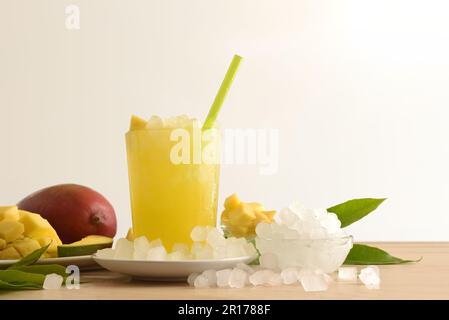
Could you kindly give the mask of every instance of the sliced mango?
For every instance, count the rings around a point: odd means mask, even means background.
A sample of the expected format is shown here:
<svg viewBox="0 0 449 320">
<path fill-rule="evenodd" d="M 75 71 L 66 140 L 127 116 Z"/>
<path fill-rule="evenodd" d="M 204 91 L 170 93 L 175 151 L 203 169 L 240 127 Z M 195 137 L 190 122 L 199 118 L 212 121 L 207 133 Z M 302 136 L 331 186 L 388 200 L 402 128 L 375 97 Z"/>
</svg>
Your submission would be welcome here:
<svg viewBox="0 0 449 320">
<path fill-rule="evenodd" d="M 56 232 L 47 220 L 43 218 L 38 214 L 32 213 L 27 211 L 19 210 L 19 214 L 20 218 L 19 221 L 25 226 L 24 235 L 30 238 L 37 239 L 43 238 L 47 237 L 52 239 L 58 245 L 62 244 L 60 239 Z"/>
<path fill-rule="evenodd" d="M 0 206 L 0 221 L 8 220 L 11 221 L 18 221 L 19 219 L 19 215 L 17 206 Z"/>
<path fill-rule="evenodd" d="M 275 212 L 277 211 L 265 211 L 262 204 L 255 202 L 247 203 L 240 201 L 236 194 L 231 194 L 225 201 L 224 205 L 225 209 L 221 215 L 221 221 L 231 236 L 240 237 L 249 237 L 255 235 L 255 228 L 259 222 L 272 223 Z"/>
<path fill-rule="evenodd" d="M 56 257 L 57 255 L 57 251 L 58 243 L 51 238 L 49 237 L 44 237 L 36 239 L 41 247 L 43 247 L 49 244 L 50 244 L 47 250 L 47 253 L 52 257 Z"/>
<path fill-rule="evenodd" d="M 137 116 L 133 115 L 132 115 L 130 123 L 130 131 L 138 130 L 142 130 L 146 129 L 147 121 Z"/>
<path fill-rule="evenodd" d="M 97 235 L 91 235 L 84 238 L 79 241 L 69 244 L 59 245 L 57 249 L 59 257 L 78 256 L 89 255 L 93 254 L 101 249 L 108 248 L 112 247 L 113 239 L 108 237 Z"/>
<path fill-rule="evenodd" d="M 0 260 L 5 259 L 20 259 L 21 257 L 20 253 L 13 247 L 8 247 L 0 251 Z"/>
<path fill-rule="evenodd" d="M 131 228 L 129 228 L 126 236 L 126 239 L 130 241 L 134 241 L 134 236 L 133 229 Z"/>
<path fill-rule="evenodd" d="M 6 247 L 7 243 L 4 239 L 0 239 L 0 250 L 4 249 Z"/>
<path fill-rule="evenodd" d="M 21 223 L 16 221 L 2 220 L 4 221 L 0 221 L 0 238 L 4 239 L 7 242 L 11 242 L 21 237 L 24 231 L 24 225 Z"/>
<path fill-rule="evenodd" d="M 22 257 L 23 257 L 31 253 L 36 250 L 41 248 L 39 242 L 33 239 L 32 239 L 26 238 L 28 239 L 18 240 L 14 241 L 11 245 L 13 247 L 19 252 Z"/>
</svg>

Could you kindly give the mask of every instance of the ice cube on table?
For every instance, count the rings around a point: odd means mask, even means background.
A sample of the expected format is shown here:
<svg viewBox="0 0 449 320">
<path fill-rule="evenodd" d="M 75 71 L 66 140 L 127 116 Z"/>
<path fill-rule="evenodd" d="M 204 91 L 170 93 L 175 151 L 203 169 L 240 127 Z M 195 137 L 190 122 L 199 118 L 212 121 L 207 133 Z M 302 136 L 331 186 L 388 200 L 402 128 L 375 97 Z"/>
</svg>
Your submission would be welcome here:
<svg viewBox="0 0 449 320">
<path fill-rule="evenodd" d="M 259 260 L 261 267 L 274 270 L 278 268 L 278 260 L 276 255 L 272 253 L 263 253 L 259 258 Z"/>
<path fill-rule="evenodd" d="M 206 241 L 208 233 L 208 231 L 207 227 L 203 226 L 195 226 L 192 230 L 190 236 L 193 241 L 196 242 Z"/>
<path fill-rule="evenodd" d="M 199 275 L 199 273 L 193 273 L 189 275 L 187 279 L 187 284 L 188 282 L 189 286 L 194 286 L 194 282 L 195 280 Z"/>
<path fill-rule="evenodd" d="M 114 259 L 120 259 L 129 260 L 133 259 L 134 247 L 132 242 L 124 238 L 120 238 L 116 243 L 115 248 Z"/>
<path fill-rule="evenodd" d="M 220 287 L 228 287 L 229 285 L 229 280 L 232 270 L 233 269 L 224 269 L 216 272 L 217 282 L 217 286 Z"/>
<path fill-rule="evenodd" d="M 210 287 L 216 287 L 217 285 L 217 274 L 216 270 L 210 269 L 209 270 L 205 270 L 202 274 L 202 276 L 206 277 L 208 279 L 208 283 Z"/>
<path fill-rule="evenodd" d="M 279 274 L 281 273 L 274 273 L 269 279 L 267 284 L 270 286 L 279 286 L 283 284 L 283 280 L 281 275 Z"/>
<path fill-rule="evenodd" d="M 338 278 L 339 280 L 348 281 L 353 281 L 357 280 L 357 268 L 355 267 L 340 267 L 338 270 Z"/>
<path fill-rule="evenodd" d="M 236 268 L 240 269 L 244 271 L 248 274 L 250 275 L 256 271 L 250 266 L 244 263 L 238 263 L 236 266 Z"/>
<path fill-rule="evenodd" d="M 360 271 L 359 278 L 364 285 L 369 289 L 379 289 L 380 287 L 380 271 L 378 267 L 376 266 L 369 266 L 365 268 L 364 268 Z"/>
<path fill-rule="evenodd" d="M 267 269 L 263 269 L 265 270 L 261 270 L 257 271 L 250 275 L 249 280 L 250 283 L 254 286 L 263 285 L 267 285 L 275 273 L 271 270 Z"/>
<path fill-rule="evenodd" d="M 160 246 L 156 247 L 150 248 L 147 254 L 146 258 L 147 260 L 162 261 L 167 259 L 167 253 L 164 247 L 163 246 Z"/>
<path fill-rule="evenodd" d="M 62 276 L 54 273 L 46 275 L 44 280 L 43 287 L 45 289 L 49 289 L 51 290 L 56 289 L 60 289 L 64 280 Z"/>
<path fill-rule="evenodd" d="M 209 288 L 209 282 L 207 277 L 201 274 L 202 275 L 197 276 L 194 281 L 194 287 L 197 288 Z"/>
<path fill-rule="evenodd" d="M 232 288 L 243 288 L 245 285 L 247 281 L 248 274 L 243 270 L 238 268 L 234 268 L 231 273 L 229 277 L 229 286 Z"/>
<path fill-rule="evenodd" d="M 326 291 L 328 288 L 328 283 L 323 275 L 310 273 L 309 274 L 305 274 L 300 277 L 300 281 L 304 291 L 309 292 L 322 291 Z"/>
<path fill-rule="evenodd" d="M 145 260 L 147 255 L 150 248 L 150 244 L 148 240 L 145 236 L 141 236 L 141 237 L 136 238 L 133 243 L 134 247 L 133 258 L 135 260 Z"/>
<path fill-rule="evenodd" d="M 282 270 L 280 275 L 281 275 L 283 283 L 287 285 L 290 285 L 298 282 L 298 270 L 295 268 L 286 268 Z"/>
<path fill-rule="evenodd" d="M 111 248 L 104 248 L 106 249 L 101 249 L 96 252 L 97 257 L 105 259 L 113 259 L 115 254 L 115 250 Z"/>
</svg>

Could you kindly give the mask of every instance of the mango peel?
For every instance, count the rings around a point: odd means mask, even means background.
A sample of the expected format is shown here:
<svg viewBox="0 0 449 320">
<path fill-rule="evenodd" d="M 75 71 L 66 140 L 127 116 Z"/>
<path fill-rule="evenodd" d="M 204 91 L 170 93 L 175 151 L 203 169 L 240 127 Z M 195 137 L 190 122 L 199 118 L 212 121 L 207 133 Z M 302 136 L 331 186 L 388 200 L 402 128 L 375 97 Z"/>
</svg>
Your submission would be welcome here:
<svg viewBox="0 0 449 320">
<path fill-rule="evenodd" d="M 266 211 L 262 204 L 254 202 L 245 203 L 238 198 L 236 194 L 233 194 L 225 199 L 224 206 L 225 208 L 221 215 L 221 221 L 227 232 L 231 235 L 237 237 L 251 237 L 255 236 L 255 229 L 258 223 L 261 222 L 271 223 L 276 212 L 277 211 Z"/>
</svg>

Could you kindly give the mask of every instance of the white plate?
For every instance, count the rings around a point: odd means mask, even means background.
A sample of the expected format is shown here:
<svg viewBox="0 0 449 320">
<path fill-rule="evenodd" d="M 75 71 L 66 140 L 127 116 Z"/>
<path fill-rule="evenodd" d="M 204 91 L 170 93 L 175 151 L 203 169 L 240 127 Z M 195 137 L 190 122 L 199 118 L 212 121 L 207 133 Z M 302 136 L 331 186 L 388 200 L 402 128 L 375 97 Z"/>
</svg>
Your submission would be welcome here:
<svg viewBox="0 0 449 320">
<path fill-rule="evenodd" d="M 237 263 L 249 263 L 256 257 L 249 256 L 216 260 L 191 260 L 169 261 L 155 261 L 133 260 L 128 260 L 108 259 L 100 258 L 95 255 L 92 257 L 99 265 L 111 271 L 131 276 L 131 277 L 142 280 L 165 281 L 176 281 L 185 280 L 191 273 L 202 272 L 209 269 L 213 269 L 217 270 L 234 267 Z"/>
<path fill-rule="evenodd" d="M 41 265 L 50 264 L 58 264 L 63 266 L 74 265 L 78 266 L 82 270 L 100 269 L 101 267 L 93 260 L 92 255 L 87 255 L 85 256 L 62 257 L 56 258 L 47 258 L 38 260 L 35 264 Z M 4 269 L 10 266 L 20 260 L 0 260 L 0 269 Z"/>
</svg>

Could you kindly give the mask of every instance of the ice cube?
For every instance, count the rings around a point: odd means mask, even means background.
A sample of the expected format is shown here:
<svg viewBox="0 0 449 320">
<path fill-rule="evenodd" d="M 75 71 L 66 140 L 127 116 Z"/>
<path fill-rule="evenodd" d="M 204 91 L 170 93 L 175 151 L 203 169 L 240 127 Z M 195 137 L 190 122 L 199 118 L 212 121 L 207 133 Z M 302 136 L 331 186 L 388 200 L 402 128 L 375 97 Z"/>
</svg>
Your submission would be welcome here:
<svg viewBox="0 0 449 320">
<path fill-rule="evenodd" d="M 218 246 L 213 248 L 213 258 L 216 259 L 222 259 L 227 257 L 227 250 L 226 246 Z"/>
<path fill-rule="evenodd" d="M 96 251 L 96 255 L 100 258 L 107 259 L 113 259 L 115 254 L 115 250 L 111 248 L 107 248 Z"/>
<path fill-rule="evenodd" d="M 243 288 L 245 285 L 246 284 L 248 275 L 247 274 L 245 271 L 238 268 L 234 268 L 231 273 L 229 277 L 229 286 L 232 288 Z"/>
<path fill-rule="evenodd" d="M 248 274 L 250 275 L 256 271 L 250 266 L 244 263 L 238 263 L 236 266 L 236 268 L 240 269 L 244 271 Z"/>
<path fill-rule="evenodd" d="M 191 250 L 191 254 L 195 257 L 202 249 L 204 245 L 202 244 L 204 243 L 198 242 L 194 242 L 192 245 Z"/>
<path fill-rule="evenodd" d="M 265 270 L 260 270 L 253 273 L 249 278 L 250 283 L 254 286 L 260 285 L 264 285 L 268 284 L 271 278 L 273 277 L 274 273 L 273 271 L 268 269 L 263 269 Z"/>
<path fill-rule="evenodd" d="M 247 242 L 244 246 L 244 249 L 247 256 L 255 257 L 257 255 L 257 251 L 253 243 L 251 243 Z"/>
<path fill-rule="evenodd" d="M 211 247 L 216 247 L 220 246 L 225 245 L 225 239 L 221 233 L 215 228 L 213 228 L 209 230 L 208 229 L 206 241 Z"/>
<path fill-rule="evenodd" d="M 64 280 L 62 276 L 54 273 L 46 275 L 44 280 L 43 287 L 45 289 L 60 289 Z"/>
<path fill-rule="evenodd" d="M 247 255 L 246 250 L 244 246 L 242 246 L 242 244 L 235 241 L 231 242 L 230 241 L 226 241 L 226 257 L 230 258 L 235 257 L 240 257 L 245 256 Z"/>
<path fill-rule="evenodd" d="M 150 248 L 159 247 L 159 246 L 163 246 L 163 244 L 161 240 L 161 239 L 158 238 L 158 239 L 153 240 L 149 242 L 149 244 Z"/>
<path fill-rule="evenodd" d="M 229 285 L 229 280 L 232 270 L 233 269 L 224 269 L 216 272 L 217 282 L 217 286 L 220 287 L 228 287 Z"/>
<path fill-rule="evenodd" d="M 338 278 L 339 280 L 348 281 L 353 281 L 357 280 L 357 268 L 355 267 L 340 267 L 338 270 Z"/>
<path fill-rule="evenodd" d="M 287 269 L 283 269 L 280 275 L 281 275 L 283 283 L 287 285 L 290 285 L 298 282 L 298 270 L 295 268 L 285 268 Z"/>
<path fill-rule="evenodd" d="M 262 254 L 259 258 L 259 260 L 261 267 L 274 270 L 278 268 L 278 260 L 276 255 L 272 253 L 264 253 L 266 254 Z"/>
<path fill-rule="evenodd" d="M 195 280 L 199 275 L 199 273 L 193 273 L 189 275 L 187 279 L 187 284 L 188 282 L 189 286 L 194 286 L 194 282 Z"/>
<path fill-rule="evenodd" d="M 190 235 L 191 239 L 195 242 L 205 241 L 207 237 L 208 233 L 208 231 L 206 227 L 202 226 L 195 226 L 192 230 Z"/>
<path fill-rule="evenodd" d="M 120 238 L 116 243 L 115 248 L 114 259 L 116 259 L 131 260 L 133 257 L 134 247 L 132 242 L 124 238 Z"/>
<path fill-rule="evenodd" d="M 162 246 L 157 246 L 159 247 L 154 247 L 150 249 L 149 250 L 146 257 L 147 260 L 161 261 L 167 259 L 167 253 L 164 247 Z"/>
<path fill-rule="evenodd" d="M 209 282 L 207 277 L 203 275 L 200 275 L 196 277 L 194 281 L 194 287 L 197 288 L 208 288 L 209 286 Z"/>
<path fill-rule="evenodd" d="M 296 223 L 299 219 L 298 215 L 290 209 L 288 208 L 283 208 L 279 213 L 279 219 L 281 223 L 287 226 L 290 226 Z"/>
<path fill-rule="evenodd" d="M 303 288 L 306 292 L 322 291 L 326 291 L 328 288 L 328 283 L 325 278 L 321 275 L 317 274 L 305 274 L 300 277 L 300 281 Z"/>
<path fill-rule="evenodd" d="M 136 238 L 134 241 L 134 246 L 133 259 L 136 260 L 145 260 L 147 255 L 150 248 L 150 245 L 148 239 L 144 236 L 143 236 Z"/>
<path fill-rule="evenodd" d="M 172 247 L 172 252 L 180 252 L 185 254 L 189 254 L 190 252 L 188 245 L 187 245 L 183 243 L 175 243 Z"/>
<path fill-rule="evenodd" d="M 163 120 L 158 116 L 153 115 L 147 122 L 147 123 L 146 127 L 150 129 L 159 129 L 163 127 L 164 125 Z"/>
<path fill-rule="evenodd" d="M 365 286 L 369 289 L 379 289 L 380 285 L 380 271 L 378 267 L 376 266 L 369 266 L 367 267 L 362 269 L 359 275 L 359 278 Z"/>
<path fill-rule="evenodd" d="M 274 273 L 269 279 L 267 284 L 271 286 L 278 286 L 282 285 L 283 281 L 283 280 L 280 274 L 278 273 Z"/>
<path fill-rule="evenodd" d="M 183 260 L 187 260 L 189 259 L 189 255 L 185 253 L 178 251 L 174 251 L 168 254 L 167 255 L 167 260 L 178 261 Z"/>
<path fill-rule="evenodd" d="M 213 251 L 212 247 L 206 244 L 207 245 L 202 246 L 202 247 L 195 255 L 195 259 L 202 260 L 214 259 L 213 258 Z"/>
<path fill-rule="evenodd" d="M 217 285 L 217 274 L 216 270 L 209 269 L 211 270 L 205 270 L 202 274 L 202 276 L 206 277 L 208 281 L 209 286 L 212 287 L 216 287 Z"/>
<path fill-rule="evenodd" d="M 255 229 L 257 236 L 261 238 L 268 239 L 271 237 L 271 229 L 270 224 L 263 222 L 259 222 L 261 223 L 258 223 Z"/>
</svg>

